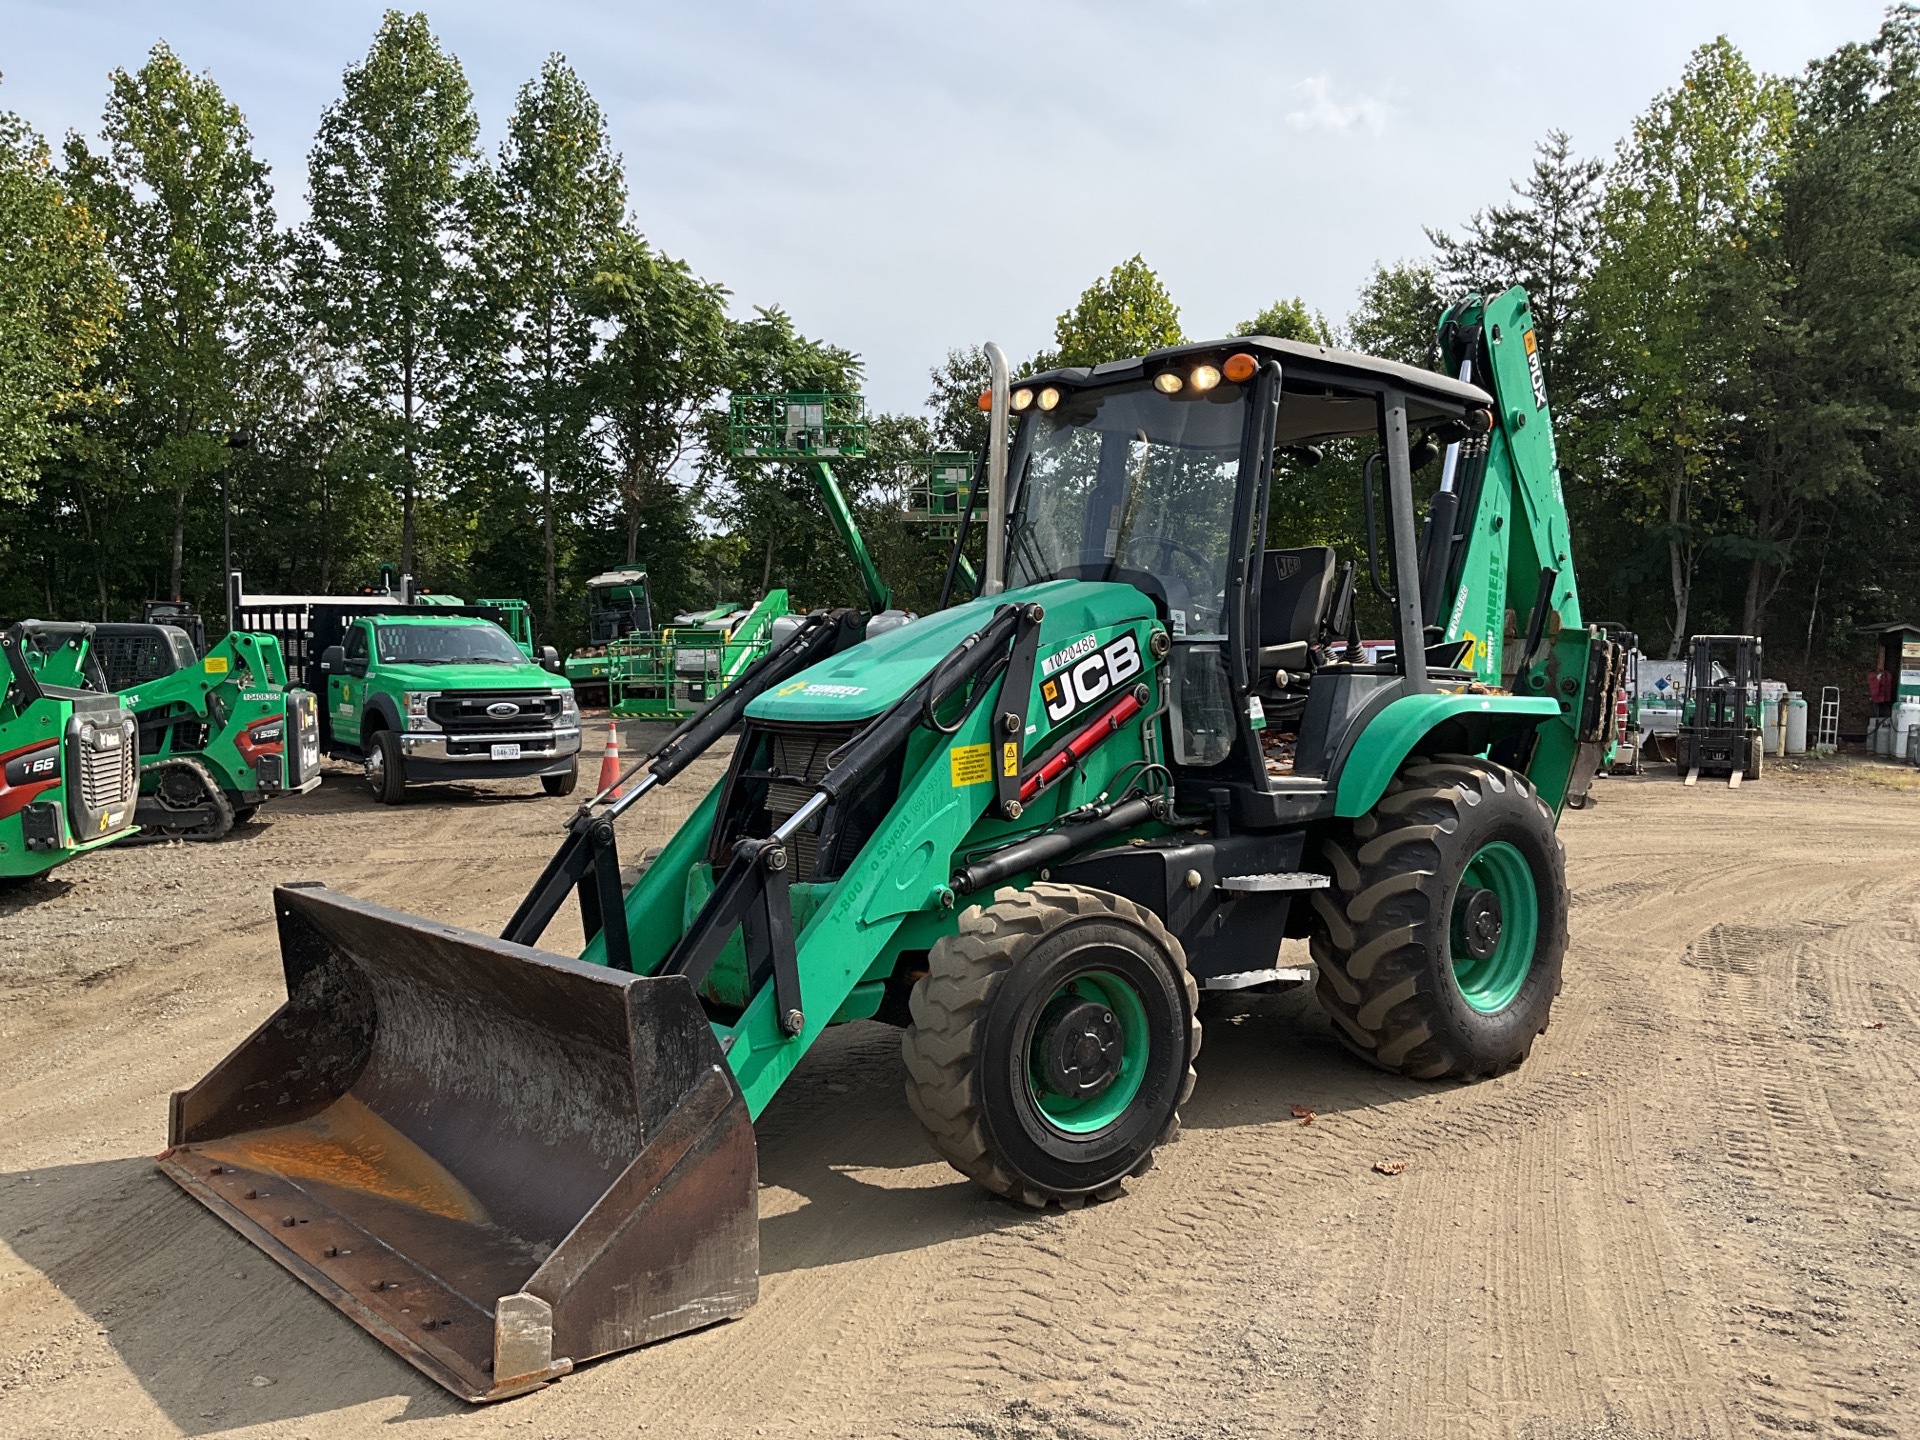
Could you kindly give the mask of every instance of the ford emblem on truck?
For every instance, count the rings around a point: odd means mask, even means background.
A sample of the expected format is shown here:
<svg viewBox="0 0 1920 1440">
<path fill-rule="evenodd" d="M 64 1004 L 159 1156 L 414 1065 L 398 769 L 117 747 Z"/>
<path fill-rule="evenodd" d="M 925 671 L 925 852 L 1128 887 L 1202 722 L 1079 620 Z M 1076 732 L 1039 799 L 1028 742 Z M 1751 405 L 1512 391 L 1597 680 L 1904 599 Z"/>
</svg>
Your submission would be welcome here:
<svg viewBox="0 0 1920 1440">
<path fill-rule="evenodd" d="M 497 718 L 504 718 L 520 714 L 520 705 L 511 702 L 499 701 L 489 704 L 486 708 L 486 713 L 490 716 Z"/>
</svg>

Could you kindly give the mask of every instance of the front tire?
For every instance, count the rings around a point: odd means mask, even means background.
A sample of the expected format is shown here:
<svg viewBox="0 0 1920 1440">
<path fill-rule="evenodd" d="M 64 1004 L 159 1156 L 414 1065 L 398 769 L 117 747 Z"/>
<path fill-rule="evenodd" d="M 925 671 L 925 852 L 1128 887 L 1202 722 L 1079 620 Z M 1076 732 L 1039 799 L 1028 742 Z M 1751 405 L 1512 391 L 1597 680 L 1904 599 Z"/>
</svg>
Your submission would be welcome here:
<svg viewBox="0 0 1920 1440">
<path fill-rule="evenodd" d="M 573 793 L 578 783 L 579 765 L 577 758 L 571 762 L 566 770 L 559 774 L 541 776 L 542 787 L 545 794 L 552 797 L 563 797 Z"/>
<path fill-rule="evenodd" d="M 382 730 L 373 734 L 365 758 L 365 775 L 376 802 L 387 805 L 398 805 L 405 800 L 406 784 L 403 755 L 399 736 L 394 731 Z"/>
<path fill-rule="evenodd" d="M 1561 980 L 1568 914 L 1564 853 L 1551 812 L 1525 776 L 1482 758 L 1415 757 L 1371 812 L 1354 822 L 1349 837 L 1324 843 L 1334 886 L 1314 893 L 1317 995 L 1347 1047 L 1375 1066 L 1417 1078 L 1479 1078 L 1519 1064 L 1545 1027 Z"/>
<path fill-rule="evenodd" d="M 1119 1195 L 1125 1177 L 1146 1173 L 1156 1148 L 1178 1137 L 1178 1109 L 1196 1083 L 1191 1063 L 1200 1045 L 1196 990 L 1179 944 L 1152 913 L 1117 894 L 1042 882 L 1025 890 L 1001 889 L 990 906 L 973 906 L 961 915 L 958 932 L 935 943 L 909 1001 L 912 1019 L 903 1036 L 908 1101 L 942 1158 L 989 1190 L 1038 1209 L 1055 1202 L 1067 1207 Z"/>
</svg>

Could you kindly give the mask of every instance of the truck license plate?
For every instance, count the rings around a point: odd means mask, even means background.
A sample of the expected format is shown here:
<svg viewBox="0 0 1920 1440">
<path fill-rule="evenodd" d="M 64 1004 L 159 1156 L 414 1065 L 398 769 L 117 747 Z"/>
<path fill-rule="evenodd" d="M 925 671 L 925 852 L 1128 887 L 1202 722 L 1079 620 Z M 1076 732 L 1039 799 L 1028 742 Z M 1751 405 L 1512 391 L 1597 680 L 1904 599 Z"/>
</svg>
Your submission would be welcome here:
<svg viewBox="0 0 1920 1440">
<path fill-rule="evenodd" d="M 491 759 L 496 760 L 515 760 L 521 758 L 521 745 L 517 743 L 493 743 L 491 747 Z"/>
</svg>

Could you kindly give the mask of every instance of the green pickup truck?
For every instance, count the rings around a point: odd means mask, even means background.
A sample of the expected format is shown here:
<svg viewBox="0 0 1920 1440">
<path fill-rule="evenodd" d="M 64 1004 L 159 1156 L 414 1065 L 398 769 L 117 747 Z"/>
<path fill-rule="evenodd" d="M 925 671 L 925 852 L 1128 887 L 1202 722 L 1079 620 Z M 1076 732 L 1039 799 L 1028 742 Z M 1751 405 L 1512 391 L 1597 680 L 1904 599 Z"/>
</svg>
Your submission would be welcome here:
<svg viewBox="0 0 1920 1440">
<path fill-rule="evenodd" d="M 377 801 L 401 803 L 408 783 L 539 777 L 547 795 L 566 796 L 576 787 L 582 726 L 575 696 L 552 647 L 542 647 L 531 660 L 488 605 L 426 604 L 344 597 L 248 596 L 236 608 L 235 625 L 278 635 L 290 665 L 322 699 L 322 748 L 331 758 L 359 760 Z"/>
</svg>

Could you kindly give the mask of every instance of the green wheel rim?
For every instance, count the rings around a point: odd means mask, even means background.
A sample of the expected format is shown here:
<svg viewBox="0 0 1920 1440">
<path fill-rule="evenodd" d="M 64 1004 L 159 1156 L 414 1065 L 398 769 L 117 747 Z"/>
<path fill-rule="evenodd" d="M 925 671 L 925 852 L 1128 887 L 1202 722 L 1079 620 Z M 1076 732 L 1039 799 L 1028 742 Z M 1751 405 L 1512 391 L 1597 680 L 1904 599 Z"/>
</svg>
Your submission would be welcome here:
<svg viewBox="0 0 1920 1440">
<path fill-rule="evenodd" d="M 1483 889 L 1491 892 L 1499 905 L 1502 920 L 1499 938 L 1490 954 L 1481 959 L 1468 952 L 1450 926 L 1452 971 L 1462 997 L 1471 1008 L 1483 1014 L 1495 1014 L 1510 1005 L 1520 993 L 1531 970 L 1536 950 L 1539 926 L 1538 892 L 1532 870 L 1523 854 L 1510 842 L 1495 841 L 1479 849 L 1464 869 L 1458 893 Z"/>
<path fill-rule="evenodd" d="M 1035 1106 L 1050 1125 L 1066 1134 L 1083 1135 L 1102 1130 L 1120 1117 L 1139 1093 L 1148 1067 L 1150 1043 L 1146 1006 L 1130 983 L 1110 971 L 1096 970 L 1077 975 L 1057 989 L 1047 1003 L 1068 997 L 1102 1003 L 1112 1011 L 1122 1034 L 1122 1054 L 1119 1069 L 1112 1081 L 1096 1094 L 1084 1097 L 1065 1096 L 1049 1087 L 1044 1075 L 1038 1026 L 1028 1042 L 1028 1086 Z"/>
</svg>

